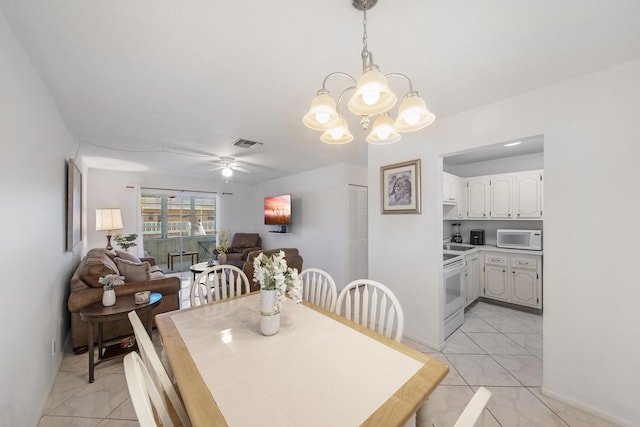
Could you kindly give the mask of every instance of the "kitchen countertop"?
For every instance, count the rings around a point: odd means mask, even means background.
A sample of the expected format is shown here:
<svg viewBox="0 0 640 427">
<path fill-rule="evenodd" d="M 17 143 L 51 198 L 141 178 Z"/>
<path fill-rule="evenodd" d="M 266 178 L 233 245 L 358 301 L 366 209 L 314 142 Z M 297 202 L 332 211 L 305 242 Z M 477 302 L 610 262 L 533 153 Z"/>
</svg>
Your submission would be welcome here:
<svg viewBox="0 0 640 427">
<path fill-rule="evenodd" d="M 494 245 L 473 245 L 466 243 L 443 243 L 443 246 L 448 244 L 457 246 L 461 246 L 473 248 L 472 250 L 463 251 L 451 250 L 443 250 L 443 253 L 448 254 L 458 254 L 466 256 L 467 255 L 472 254 L 481 250 L 488 251 L 510 253 L 533 255 L 537 255 L 539 256 L 543 255 L 543 251 L 531 250 L 512 249 L 506 248 L 499 248 Z"/>
</svg>

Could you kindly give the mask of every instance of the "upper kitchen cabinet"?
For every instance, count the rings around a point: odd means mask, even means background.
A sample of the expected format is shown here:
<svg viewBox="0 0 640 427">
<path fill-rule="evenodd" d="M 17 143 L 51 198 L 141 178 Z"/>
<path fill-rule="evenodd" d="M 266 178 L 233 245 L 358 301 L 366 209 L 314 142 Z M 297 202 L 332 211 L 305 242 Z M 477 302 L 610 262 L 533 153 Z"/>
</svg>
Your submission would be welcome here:
<svg viewBox="0 0 640 427">
<path fill-rule="evenodd" d="M 515 210 L 516 218 L 521 219 L 538 219 L 542 218 L 543 212 L 542 201 L 543 203 L 543 170 L 538 170 L 516 174 L 515 179 Z"/>
<path fill-rule="evenodd" d="M 488 218 L 490 210 L 490 180 L 486 177 L 475 177 L 473 178 L 467 178 L 467 218 Z"/>
<path fill-rule="evenodd" d="M 494 175 L 490 180 L 490 200 L 491 206 L 489 214 L 491 218 L 503 218 L 508 219 L 512 218 L 513 211 L 514 187 L 514 177 L 512 174 Z"/>
<path fill-rule="evenodd" d="M 453 204 L 457 202 L 458 198 L 458 187 L 459 177 L 445 172 L 443 172 L 443 203 L 448 204 Z"/>
<path fill-rule="evenodd" d="M 443 172 L 443 189 L 444 219 L 542 219 L 543 187 L 542 183 L 543 173 L 542 169 L 522 172 L 463 178 Z"/>
</svg>

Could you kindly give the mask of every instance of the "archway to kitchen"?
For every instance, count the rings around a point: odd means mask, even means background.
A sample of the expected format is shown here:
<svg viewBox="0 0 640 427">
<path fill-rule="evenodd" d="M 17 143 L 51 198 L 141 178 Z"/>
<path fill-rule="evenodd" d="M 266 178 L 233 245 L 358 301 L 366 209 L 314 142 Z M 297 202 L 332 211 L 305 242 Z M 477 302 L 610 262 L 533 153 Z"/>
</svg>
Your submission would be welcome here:
<svg viewBox="0 0 640 427">
<path fill-rule="evenodd" d="M 544 135 L 535 135 L 442 156 L 442 215 L 444 311 L 442 316 L 446 346 L 478 346 L 488 353 L 499 353 L 531 355 L 540 358 L 540 373 L 542 356 L 542 326 L 543 256 L 542 247 L 543 225 Z"/>
</svg>

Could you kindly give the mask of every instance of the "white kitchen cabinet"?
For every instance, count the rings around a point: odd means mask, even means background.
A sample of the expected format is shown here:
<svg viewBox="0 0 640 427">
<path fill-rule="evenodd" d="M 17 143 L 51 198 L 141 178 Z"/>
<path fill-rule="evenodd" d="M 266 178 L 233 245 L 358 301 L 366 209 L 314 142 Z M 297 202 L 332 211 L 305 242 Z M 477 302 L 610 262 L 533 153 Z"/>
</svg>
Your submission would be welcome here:
<svg viewBox="0 0 640 427">
<path fill-rule="evenodd" d="M 458 177 L 449 173 L 443 172 L 443 203 L 452 204 L 457 202 L 458 198 Z"/>
<path fill-rule="evenodd" d="M 484 259 L 484 296 L 492 299 L 510 302 L 510 291 L 508 269 L 508 255 L 502 254 L 485 253 Z"/>
<path fill-rule="evenodd" d="M 539 170 L 515 174 L 515 187 L 514 191 L 515 209 L 515 217 L 519 219 L 529 219 L 533 218 L 537 219 L 542 218 L 542 214 L 543 210 L 542 206 L 543 196 L 542 192 L 543 188 L 542 182 L 543 176 L 543 171 Z"/>
<path fill-rule="evenodd" d="M 535 308 L 542 308 L 542 302 L 541 293 L 542 289 L 541 272 L 542 265 L 541 257 L 537 255 L 514 254 L 491 252 L 484 252 L 484 297 Z"/>
<path fill-rule="evenodd" d="M 467 180 L 464 178 L 458 177 L 457 186 L 458 184 L 458 201 L 457 199 L 455 214 L 457 219 L 461 219 L 466 217 L 467 213 L 468 206 L 467 187 Z"/>
<path fill-rule="evenodd" d="M 480 288 L 481 281 L 480 254 L 478 253 L 465 256 L 466 266 L 466 282 L 465 307 L 472 303 L 481 295 Z"/>
<path fill-rule="evenodd" d="M 486 218 L 489 216 L 490 206 L 490 181 L 488 177 L 467 178 L 467 203 L 468 201 L 467 210 L 467 218 Z"/>
<path fill-rule="evenodd" d="M 512 218 L 514 193 L 514 175 L 510 174 L 502 174 L 500 175 L 496 175 L 490 178 L 490 218 Z"/>
</svg>

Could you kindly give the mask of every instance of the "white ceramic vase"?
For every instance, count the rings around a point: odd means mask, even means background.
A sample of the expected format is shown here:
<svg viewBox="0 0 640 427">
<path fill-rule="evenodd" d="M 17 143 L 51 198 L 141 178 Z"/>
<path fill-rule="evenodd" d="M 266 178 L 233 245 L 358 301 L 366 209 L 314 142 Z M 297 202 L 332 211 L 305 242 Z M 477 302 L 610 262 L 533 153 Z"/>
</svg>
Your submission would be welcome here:
<svg viewBox="0 0 640 427">
<path fill-rule="evenodd" d="M 220 252 L 218 255 L 218 261 L 220 265 L 226 264 L 227 260 L 227 254 L 224 252 Z"/>
<path fill-rule="evenodd" d="M 261 313 L 260 314 L 260 328 L 262 335 L 269 336 L 276 334 L 279 330 L 280 326 L 280 314 L 279 310 L 276 310 L 277 294 L 276 290 L 260 290 Z"/>
<path fill-rule="evenodd" d="M 116 297 L 115 292 L 112 288 L 111 290 L 105 290 L 103 294 L 102 301 L 103 306 L 110 306 L 114 305 L 116 301 Z"/>
</svg>

